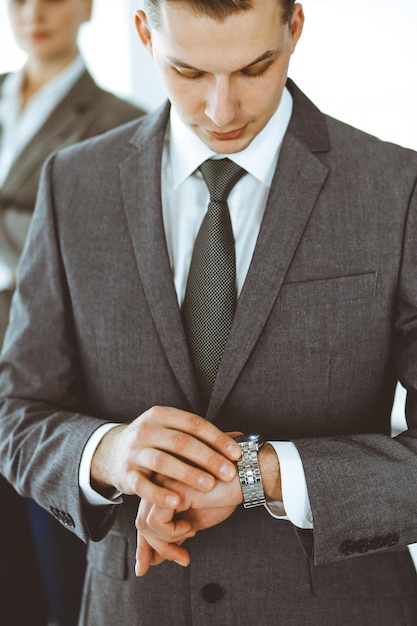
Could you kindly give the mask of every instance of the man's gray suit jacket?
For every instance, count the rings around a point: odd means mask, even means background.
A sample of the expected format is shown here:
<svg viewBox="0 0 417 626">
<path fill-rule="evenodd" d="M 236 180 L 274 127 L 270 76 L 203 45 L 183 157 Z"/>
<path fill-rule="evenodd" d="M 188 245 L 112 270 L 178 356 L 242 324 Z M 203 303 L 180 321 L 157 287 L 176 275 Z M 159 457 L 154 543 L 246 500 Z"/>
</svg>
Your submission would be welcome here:
<svg viewBox="0 0 417 626">
<path fill-rule="evenodd" d="M 139 117 L 144 111 L 100 88 L 93 80 L 86 69 L 67 94 L 55 108 L 45 122 L 14 161 L 4 182 L 0 187 L 0 260 L 14 272 L 18 263 L 23 247 L 34 208 L 42 165 L 50 154 L 59 149 L 104 132 Z M 0 341 L 3 337 L 7 324 L 11 293 L 6 292 L 0 293 Z M 2 74 L 0 78 L 0 99 L 1 97 L 1 86 L 8 74 Z M 2 130 L 0 123 L 0 144 Z"/>
<path fill-rule="evenodd" d="M 96 428 L 109 421 L 130 421 L 153 405 L 168 405 L 200 413 L 200 399 L 172 279 L 161 214 L 161 158 L 169 107 L 52 157 L 44 170 L 35 214 L 23 258 L 1 365 L 0 469 L 22 494 L 31 495 L 90 546 L 81 625 L 183 625 L 388 626 L 417 623 L 417 577 L 406 546 L 417 539 L 417 157 L 413 152 L 382 142 L 320 113 L 290 81 L 294 102 L 293 115 L 285 137 L 256 246 L 206 416 L 224 430 L 260 431 L 266 439 L 295 441 L 304 466 L 314 519 L 314 531 L 299 531 L 287 521 L 273 519 L 262 506 L 249 511 L 239 507 L 228 520 L 188 541 L 192 564 L 187 568 L 165 562 L 140 579 L 134 577 L 136 497 L 125 497 L 122 505 L 92 509 L 83 504 L 78 485 L 79 462 L 86 442 Z M 390 436 L 390 415 L 397 378 L 408 389 L 408 430 L 393 440 Z"/>
</svg>

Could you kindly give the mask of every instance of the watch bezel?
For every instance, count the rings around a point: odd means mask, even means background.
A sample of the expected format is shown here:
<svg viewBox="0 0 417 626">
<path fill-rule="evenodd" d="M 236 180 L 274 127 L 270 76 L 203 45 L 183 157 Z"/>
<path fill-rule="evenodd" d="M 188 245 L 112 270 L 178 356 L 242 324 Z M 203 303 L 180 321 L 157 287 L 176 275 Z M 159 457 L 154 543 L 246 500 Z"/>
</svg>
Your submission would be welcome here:
<svg viewBox="0 0 417 626">
<path fill-rule="evenodd" d="M 247 443 L 256 443 L 261 444 L 262 442 L 262 438 L 260 434 L 258 433 L 252 433 L 248 434 L 244 434 L 234 437 L 234 439 L 238 444 Z"/>
</svg>

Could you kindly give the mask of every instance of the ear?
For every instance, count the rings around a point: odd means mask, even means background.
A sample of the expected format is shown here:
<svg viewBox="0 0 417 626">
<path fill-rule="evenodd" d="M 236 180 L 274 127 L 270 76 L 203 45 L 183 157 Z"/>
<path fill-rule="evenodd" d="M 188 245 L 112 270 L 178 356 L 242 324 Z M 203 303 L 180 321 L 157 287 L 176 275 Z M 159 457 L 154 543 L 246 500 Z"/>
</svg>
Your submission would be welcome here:
<svg viewBox="0 0 417 626">
<path fill-rule="evenodd" d="M 137 10 L 135 14 L 135 24 L 138 35 L 142 43 L 152 56 L 152 39 L 151 30 L 145 12 L 141 10 Z"/>
<path fill-rule="evenodd" d="M 296 3 L 294 7 L 293 15 L 291 20 L 290 27 L 292 43 L 292 53 L 293 53 L 300 38 L 303 30 L 304 22 L 304 14 L 303 9 L 301 4 Z"/>
</svg>

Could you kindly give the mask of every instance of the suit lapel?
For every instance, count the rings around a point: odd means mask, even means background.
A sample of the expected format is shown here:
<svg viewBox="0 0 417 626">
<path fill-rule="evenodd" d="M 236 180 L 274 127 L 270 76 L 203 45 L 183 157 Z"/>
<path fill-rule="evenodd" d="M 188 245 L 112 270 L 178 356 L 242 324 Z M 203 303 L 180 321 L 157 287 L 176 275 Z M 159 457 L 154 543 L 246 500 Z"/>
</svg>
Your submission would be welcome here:
<svg viewBox="0 0 417 626">
<path fill-rule="evenodd" d="M 133 247 L 142 284 L 156 328 L 170 365 L 194 412 L 200 412 L 200 399 L 193 365 L 190 358 L 172 276 L 164 232 L 161 199 L 161 160 L 164 137 L 169 111 L 169 106 L 146 118 L 132 141 L 135 147 L 131 156 L 121 164 L 120 170 L 122 194 Z"/>
<path fill-rule="evenodd" d="M 293 116 L 282 147 L 253 258 L 239 301 L 232 329 L 225 350 L 207 413 L 207 419 L 214 419 L 232 388 L 258 340 L 278 295 L 328 173 L 328 169 L 315 154 L 329 149 L 325 117 L 289 82 L 294 101 Z M 175 292 L 165 239 L 161 203 L 161 157 L 169 107 L 145 117 L 132 141 L 134 148 L 132 154 L 120 167 L 122 193 L 133 246 L 142 283 L 155 325 L 170 365 L 193 410 L 198 413 L 201 406 L 196 378 L 187 343 Z"/>
<path fill-rule="evenodd" d="M 29 178 L 34 170 L 38 167 L 39 162 L 46 159 L 50 153 L 58 147 L 75 143 L 83 134 L 84 128 L 82 112 L 89 109 L 89 102 L 99 90 L 86 70 L 79 78 L 66 97 L 52 112 L 45 122 L 28 143 L 12 165 L 3 187 L 3 193 L 10 196 L 14 195 L 14 191 L 19 189 L 21 182 Z"/>
<path fill-rule="evenodd" d="M 234 321 L 220 366 L 207 414 L 208 419 L 213 419 L 232 388 L 251 353 L 260 335 L 278 295 L 290 265 L 314 207 L 315 203 L 328 174 L 328 169 L 314 153 L 328 150 L 328 138 L 323 115 L 290 83 L 290 87 L 294 100 L 294 110 L 291 122 L 283 144 L 252 261 L 238 304 Z"/>
</svg>

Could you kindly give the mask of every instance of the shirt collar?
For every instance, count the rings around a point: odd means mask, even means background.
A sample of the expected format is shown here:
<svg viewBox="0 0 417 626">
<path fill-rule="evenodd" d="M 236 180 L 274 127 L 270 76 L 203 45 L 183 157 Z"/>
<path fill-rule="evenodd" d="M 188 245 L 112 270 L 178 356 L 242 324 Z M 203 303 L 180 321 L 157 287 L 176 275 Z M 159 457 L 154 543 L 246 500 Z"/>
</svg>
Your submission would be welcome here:
<svg viewBox="0 0 417 626">
<path fill-rule="evenodd" d="M 45 84 L 36 94 L 45 97 L 59 89 L 65 90 L 70 88 L 82 74 L 86 67 L 82 57 L 78 54 L 76 58 L 63 70 L 56 76 Z M 20 101 L 21 86 L 24 79 L 24 74 L 25 70 L 24 67 L 17 71 L 9 73 L 6 77 L 1 88 L 1 95 L 4 99 Z"/>
<path fill-rule="evenodd" d="M 267 186 L 270 187 L 276 166 L 281 145 L 291 117 L 293 104 L 292 96 L 286 87 L 282 95 L 280 103 L 277 109 L 261 132 L 254 138 L 247 148 L 240 152 L 228 155 L 227 156 Z M 217 155 L 203 143 L 190 127 L 181 120 L 173 106 L 171 106 L 170 122 L 168 134 L 168 156 L 172 169 L 172 184 L 175 189 L 187 178 L 207 159 Z M 270 137 L 275 137 L 276 141 L 272 142 Z"/>
</svg>

